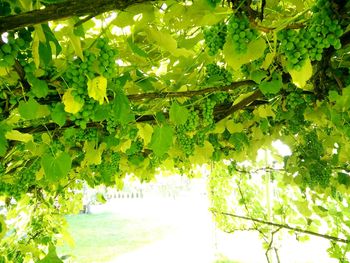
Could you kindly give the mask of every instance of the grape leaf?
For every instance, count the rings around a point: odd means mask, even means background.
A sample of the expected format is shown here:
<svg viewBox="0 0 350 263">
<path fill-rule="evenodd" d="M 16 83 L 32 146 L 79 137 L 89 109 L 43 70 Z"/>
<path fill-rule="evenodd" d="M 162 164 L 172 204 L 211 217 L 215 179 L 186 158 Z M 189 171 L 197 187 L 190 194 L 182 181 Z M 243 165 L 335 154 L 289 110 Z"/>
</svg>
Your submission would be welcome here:
<svg viewBox="0 0 350 263">
<path fill-rule="evenodd" d="M 155 41 L 161 48 L 169 52 L 173 55 L 177 57 L 181 56 L 188 57 L 193 56 L 194 52 L 190 50 L 188 50 L 184 48 L 177 48 L 177 42 L 173 36 L 169 33 L 168 32 L 160 31 L 156 29 L 150 28 L 148 31 L 149 37 Z"/>
<path fill-rule="evenodd" d="M 73 89 L 68 89 L 64 94 L 62 100 L 65 107 L 64 108 L 64 109 L 66 112 L 74 114 L 80 111 L 84 104 L 75 100 L 71 93 Z"/>
<path fill-rule="evenodd" d="M 50 154 L 46 154 L 42 156 L 41 163 L 44 169 L 45 174 L 48 180 L 52 182 L 57 181 L 66 176 L 67 176 L 71 168 L 71 158 L 69 154 L 65 152 L 62 152 L 61 154 L 55 157 Z"/>
<path fill-rule="evenodd" d="M 251 72 L 250 73 L 250 79 L 257 83 L 259 83 L 263 80 L 262 79 L 266 78 L 267 74 L 267 72 L 262 70 L 255 70 Z"/>
<path fill-rule="evenodd" d="M 81 41 L 80 37 L 74 34 L 74 26 L 73 26 L 75 23 L 73 19 L 71 19 L 70 22 L 71 26 L 65 28 L 64 31 L 67 37 L 69 38 L 72 45 L 74 49 L 76 55 L 83 61 L 84 61 L 83 51 L 81 45 Z"/>
<path fill-rule="evenodd" d="M 39 50 L 38 48 L 40 58 L 44 65 L 48 66 L 52 60 L 52 53 L 51 48 L 49 42 L 43 43 L 44 42 L 39 42 Z"/>
<path fill-rule="evenodd" d="M 56 123 L 61 127 L 65 124 L 66 120 L 66 112 L 64 110 L 64 105 L 61 103 L 57 103 L 51 113 L 52 120 Z"/>
<path fill-rule="evenodd" d="M 49 251 L 47 255 L 42 259 L 39 261 L 36 262 L 40 263 L 63 263 L 63 261 L 57 256 L 56 247 L 54 245 L 50 245 L 49 247 Z"/>
<path fill-rule="evenodd" d="M 32 119 L 36 119 L 48 116 L 50 113 L 49 108 L 45 105 L 40 105 L 37 101 L 32 98 L 30 98 L 27 102 L 21 101 L 20 101 L 18 109 L 20 114 L 22 118 L 29 120 Z"/>
<path fill-rule="evenodd" d="M 97 165 L 101 163 L 102 159 L 102 154 L 104 150 L 105 150 L 107 146 L 105 143 L 101 143 L 101 144 L 97 149 L 96 147 L 96 143 L 91 141 L 86 141 L 84 145 L 84 149 L 85 155 L 83 162 L 84 164 L 88 165 L 92 164 Z"/>
<path fill-rule="evenodd" d="M 33 76 L 29 75 L 28 77 L 27 75 L 28 82 L 30 83 L 33 94 L 38 98 L 42 98 L 46 97 L 49 91 L 46 81 L 42 80 L 39 79 Z"/>
<path fill-rule="evenodd" d="M 143 57 L 148 57 L 148 54 L 136 44 L 132 41 L 131 37 L 130 36 L 127 40 L 127 42 L 130 48 L 135 54 L 140 56 Z"/>
<path fill-rule="evenodd" d="M 343 88 L 342 93 L 342 95 L 339 95 L 336 90 L 335 92 L 334 90 L 329 91 L 329 99 L 331 102 L 335 102 L 334 109 L 344 112 L 348 110 L 350 106 L 350 85 L 345 88 Z"/>
<path fill-rule="evenodd" d="M 138 123 L 137 126 L 138 130 L 138 134 L 140 138 L 144 140 L 144 145 L 148 145 L 150 143 L 152 136 L 153 131 L 153 127 L 149 124 L 145 123 Z"/>
<path fill-rule="evenodd" d="M 133 19 L 135 14 L 128 12 L 120 11 L 119 13 L 118 11 L 117 17 L 118 18 L 114 19 L 113 24 L 121 28 L 125 27 L 133 23 L 134 21 Z"/>
<path fill-rule="evenodd" d="M 33 141 L 33 135 L 31 134 L 26 133 L 22 133 L 16 130 L 10 130 L 12 131 L 8 131 L 5 135 L 8 140 L 12 140 L 26 142 Z"/>
<path fill-rule="evenodd" d="M 45 35 L 48 46 L 52 41 L 54 43 L 55 51 L 56 56 L 58 56 L 62 50 L 62 48 L 59 43 L 54 34 L 48 25 L 49 24 L 42 24 L 42 29 Z"/>
<path fill-rule="evenodd" d="M 226 122 L 226 128 L 231 134 L 236 133 L 242 132 L 244 129 L 244 127 L 242 123 L 235 123 L 234 121 L 230 120 Z"/>
<path fill-rule="evenodd" d="M 235 70 L 239 70 L 241 66 L 245 64 L 258 59 L 262 56 L 263 56 L 265 48 L 266 48 L 266 44 L 264 39 L 260 38 L 248 44 L 247 48 L 247 52 L 243 54 L 237 52 L 236 46 L 233 43 L 232 39 L 228 38 L 223 48 L 223 53 L 225 56 L 226 61 L 229 66 L 230 66 Z"/>
<path fill-rule="evenodd" d="M 264 95 L 269 94 L 277 94 L 281 89 L 283 85 L 283 83 L 281 77 L 276 74 L 272 77 L 274 78 L 270 81 L 265 81 L 259 84 L 259 88 Z"/>
<path fill-rule="evenodd" d="M 273 61 L 274 58 L 276 54 L 275 53 L 275 52 L 271 53 L 266 54 L 265 59 L 261 67 L 262 69 L 267 70 Z"/>
<path fill-rule="evenodd" d="M 132 112 L 129 101 L 127 97 L 121 89 L 119 89 L 114 100 L 113 107 L 113 111 L 115 119 L 123 125 L 131 122 L 134 121 L 135 117 L 133 113 Z"/>
<path fill-rule="evenodd" d="M 97 193 L 96 196 L 96 200 L 102 204 L 105 204 L 107 201 L 102 193 Z"/>
<path fill-rule="evenodd" d="M 39 38 L 37 31 L 35 31 L 33 40 L 32 49 L 33 59 L 37 69 L 38 67 L 39 69 L 40 63 L 39 46 L 40 41 Z"/>
<path fill-rule="evenodd" d="M 298 70 L 290 69 L 289 72 L 292 78 L 294 84 L 300 88 L 303 88 L 306 84 L 307 81 L 311 78 L 313 71 L 310 59 L 308 57 L 304 63 L 302 67 Z"/>
<path fill-rule="evenodd" d="M 149 146 L 156 156 L 161 157 L 169 150 L 172 144 L 173 140 L 173 132 L 174 134 L 172 127 L 171 127 L 167 125 L 161 126 L 163 127 L 157 126 L 154 130 L 154 132 L 153 132 L 151 141 Z"/>
<path fill-rule="evenodd" d="M 201 164 L 205 163 L 209 160 L 212 155 L 214 151 L 214 147 L 213 146 L 210 142 L 206 141 L 205 141 L 203 147 L 197 146 L 195 148 L 194 153 L 193 155 L 189 157 L 191 163 L 194 164 Z"/>
<path fill-rule="evenodd" d="M 141 87 L 144 92 L 150 91 L 154 90 L 154 85 L 153 87 L 152 81 L 157 81 L 153 78 L 148 77 L 144 77 L 140 79 L 135 82 L 139 87 Z"/>
<path fill-rule="evenodd" d="M 99 76 L 92 79 L 93 80 L 88 80 L 87 87 L 88 85 L 88 96 L 92 98 L 99 102 L 100 105 L 104 103 L 104 100 L 105 98 L 108 103 L 107 93 L 106 95 L 107 89 L 107 80 L 106 78 L 102 76 Z"/>
<path fill-rule="evenodd" d="M 169 111 L 170 121 L 177 125 L 181 125 L 185 124 L 187 120 L 189 115 L 189 111 L 183 106 L 180 106 L 177 102 L 173 102 L 171 106 Z"/>
</svg>

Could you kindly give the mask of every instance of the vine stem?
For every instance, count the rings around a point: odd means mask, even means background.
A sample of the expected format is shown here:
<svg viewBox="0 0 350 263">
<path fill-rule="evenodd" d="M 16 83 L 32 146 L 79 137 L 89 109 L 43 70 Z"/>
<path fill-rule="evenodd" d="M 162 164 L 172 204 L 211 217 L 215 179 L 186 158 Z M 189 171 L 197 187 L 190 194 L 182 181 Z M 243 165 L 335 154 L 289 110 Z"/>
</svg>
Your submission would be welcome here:
<svg viewBox="0 0 350 263">
<path fill-rule="evenodd" d="M 71 0 L 69 1 L 65 1 L 61 3 L 53 4 L 47 6 L 43 9 L 37 9 L 19 14 L 4 17 L 0 17 L 0 33 L 25 27 L 43 23 L 50 21 L 68 18 L 74 16 L 97 15 L 108 11 L 117 10 L 122 10 L 132 5 L 147 2 L 151 2 L 151 0 L 87 0 L 83 1 L 77 0 Z"/>
<path fill-rule="evenodd" d="M 187 91 L 179 92 L 165 92 L 161 93 L 157 92 L 149 93 L 131 94 L 127 95 L 128 99 L 132 101 L 137 101 L 147 99 L 171 98 L 184 97 L 191 97 L 206 94 L 206 93 L 223 92 L 223 91 L 227 92 L 239 87 L 244 86 L 250 86 L 257 85 L 257 83 L 251 80 L 242 80 L 244 81 L 239 81 L 231 83 L 230 85 L 219 87 L 211 87 L 198 90 Z"/>
<path fill-rule="evenodd" d="M 303 233 L 319 237 L 338 242 L 349 244 L 350 240 L 337 237 L 325 234 L 321 234 L 316 232 L 303 229 L 297 227 L 293 227 L 286 224 L 281 224 L 273 222 L 263 220 L 244 216 L 234 214 L 226 212 L 218 211 L 212 208 L 209 210 L 214 213 L 218 213 L 224 215 L 254 222 L 263 224 L 277 227 L 291 230 L 297 232 Z"/>
</svg>

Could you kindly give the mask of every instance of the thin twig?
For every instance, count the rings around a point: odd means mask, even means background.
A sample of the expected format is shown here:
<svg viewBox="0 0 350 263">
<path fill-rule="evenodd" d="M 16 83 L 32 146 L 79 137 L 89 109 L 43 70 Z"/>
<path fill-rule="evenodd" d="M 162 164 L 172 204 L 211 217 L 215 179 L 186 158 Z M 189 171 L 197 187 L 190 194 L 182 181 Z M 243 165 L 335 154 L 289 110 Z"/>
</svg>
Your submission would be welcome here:
<svg viewBox="0 0 350 263">
<path fill-rule="evenodd" d="M 218 213 L 229 216 L 242 219 L 251 221 L 263 224 L 279 227 L 297 232 L 303 233 L 315 236 L 342 243 L 346 243 L 346 244 L 350 243 L 350 240 L 337 237 L 325 234 L 322 234 L 315 232 L 303 229 L 301 229 L 297 227 L 292 227 L 286 224 L 281 224 L 273 222 L 271 222 L 263 220 L 234 214 L 225 212 L 218 211 L 214 209 L 209 209 L 214 213 Z"/>
</svg>

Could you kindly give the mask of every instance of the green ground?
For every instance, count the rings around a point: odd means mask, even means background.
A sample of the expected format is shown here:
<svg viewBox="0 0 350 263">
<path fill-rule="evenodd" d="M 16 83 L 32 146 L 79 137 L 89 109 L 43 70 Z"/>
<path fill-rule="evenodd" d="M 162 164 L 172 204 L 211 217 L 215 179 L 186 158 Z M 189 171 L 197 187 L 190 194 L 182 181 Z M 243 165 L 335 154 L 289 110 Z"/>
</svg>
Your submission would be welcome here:
<svg viewBox="0 0 350 263">
<path fill-rule="evenodd" d="M 123 218 L 117 215 L 109 213 L 104 213 L 100 214 L 85 214 L 70 216 L 66 217 L 70 227 L 70 232 L 75 241 L 75 247 L 73 248 L 66 246 L 57 249 L 60 256 L 70 254 L 74 254 L 75 257 L 71 259 L 71 262 L 83 263 L 102 262 L 106 262 L 124 253 L 132 251 L 145 245 L 160 239 L 166 235 L 169 231 L 168 226 L 154 222 L 154 220 L 138 218 L 137 219 Z"/>
</svg>

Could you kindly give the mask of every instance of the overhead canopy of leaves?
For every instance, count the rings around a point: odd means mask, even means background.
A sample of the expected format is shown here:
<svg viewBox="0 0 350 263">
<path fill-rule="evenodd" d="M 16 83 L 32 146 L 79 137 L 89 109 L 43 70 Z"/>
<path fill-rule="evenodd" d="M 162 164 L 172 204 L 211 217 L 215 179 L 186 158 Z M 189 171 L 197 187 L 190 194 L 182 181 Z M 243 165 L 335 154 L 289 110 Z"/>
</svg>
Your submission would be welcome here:
<svg viewBox="0 0 350 263">
<path fill-rule="evenodd" d="M 348 243 L 350 234 L 349 194 L 350 118 L 349 112 L 350 80 L 350 1 L 317 0 L 297 1 L 220 1 L 202 0 L 190 1 L 106 0 L 66 1 L 18 1 L 2 0 L 0 4 L 0 195 L 8 212 L 0 222 L 0 261 L 19 262 L 25 257 L 35 262 L 62 262 L 54 250 L 60 239 L 70 240 L 65 231 L 66 223 L 63 215 L 78 212 L 82 204 L 82 196 L 76 192 L 86 184 L 92 187 L 100 185 L 121 187 L 127 173 L 147 184 L 162 169 L 175 173 L 192 173 L 201 165 L 211 168 L 215 164 L 222 173 L 210 175 L 210 187 L 215 190 L 211 196 L 216 211 L 231 210 L 229 199 L 234 195 L 241 210 L 265 221 L 287 221 L 296 229 L 312 229 L 316 234 L 324 224 L 329 227 L 324 237 L 339 243 Z M 329 254 L 340 260 L 347 254 L 348 245 L 330 245 Z M 222 229 L 236 228 L 222 213 L 216 219 Z M 21 213 L 27 213 L 29 220 L 21 224 L 14 220 Z M 264 240 L 270 242 L 272 228 L 255 229 L 269 237 Z M 270 193 L 256 191 L 250 186 L 264 184 Z M 272 191 L 276 195 L 274 200 L 267 198 Z M 260 158 L 264 149 L 267 158 Z M 12 230 L 4 234 L 4 228 Z"/>
</svg>

